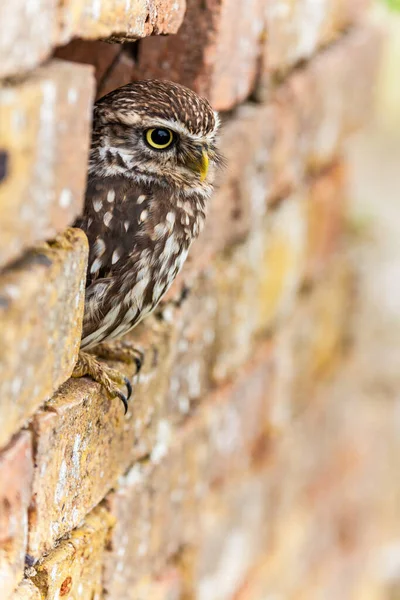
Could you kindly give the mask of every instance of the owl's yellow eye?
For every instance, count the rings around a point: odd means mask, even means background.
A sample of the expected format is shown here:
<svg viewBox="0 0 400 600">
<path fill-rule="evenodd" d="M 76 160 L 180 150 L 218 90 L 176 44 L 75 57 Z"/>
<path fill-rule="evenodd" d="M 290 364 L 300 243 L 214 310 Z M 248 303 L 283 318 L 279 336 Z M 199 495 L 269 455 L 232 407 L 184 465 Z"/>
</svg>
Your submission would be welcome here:
<svg viewBox="0 0 400 600">
<path fill-rule="evenodd" d="M 145 137 L 146 141 L 150 147 L 160 150 L 170 147 L 174 140 L 174 136 L 172 131 L 168 129 L 164 128 L 150 128 L 145 133 Z"/>
</svg>

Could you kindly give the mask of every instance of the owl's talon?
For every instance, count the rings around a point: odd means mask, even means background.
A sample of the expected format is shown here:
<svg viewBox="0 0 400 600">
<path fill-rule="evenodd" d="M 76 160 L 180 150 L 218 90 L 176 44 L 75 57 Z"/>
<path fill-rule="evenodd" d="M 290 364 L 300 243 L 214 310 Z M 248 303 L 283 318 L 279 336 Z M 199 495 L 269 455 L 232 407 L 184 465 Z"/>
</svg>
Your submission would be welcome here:
<svg viewBox="0 0 400 600">
<path fill-rule="evenodd" d="M 126 415 L 128 407 L 128 401 L 132 394 L 132 386 L 128 378 L 126 377 L 117 370 L 110 367 L 100 362 L 91 354 L 81 351 L 71 377 L 78 378 L 88 376 L 101 385 L 105 390 L 110 398 L 118 397 L 123 403 Z M 119 386 L 125 386 L 127 390 L 127 396 L 120 391 Z"/>
<path fill-rule="evenodd" d="M 125 387 L 126 385 L 127 391 L 126 399 L 129 400 L 132 394 L 132 386 L 128 378 L 126 377 L 124 377 Z"/>
<path fill-rule="evenodd" d="M 126 416 L 128 409 L 128 402 L 130 395 L 128 390 L 128 397 L 126 396 L 122 393 L 118 391 L 118 392 L 116 395 L 121 401 L 123 403 L 124 409 L 124 413 Z"/>
</svg>

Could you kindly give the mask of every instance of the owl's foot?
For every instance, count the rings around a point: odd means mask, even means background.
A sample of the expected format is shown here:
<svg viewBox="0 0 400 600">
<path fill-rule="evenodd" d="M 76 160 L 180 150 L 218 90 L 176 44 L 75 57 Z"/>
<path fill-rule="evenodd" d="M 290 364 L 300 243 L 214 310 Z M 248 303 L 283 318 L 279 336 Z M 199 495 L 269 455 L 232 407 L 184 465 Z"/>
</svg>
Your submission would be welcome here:
<svg viewBox="0 0 400 600">
<path fill-rule="evenodd" d="M 100 358 L 113 361 L 118 361 L 130 364 L 134 363 L 136 366 L 136 373 L 137 375 L 140 371 L 144 361 L 144 352 L 136 347 L 131 342 L 118 340 L 118 341 L 106 343 L 108 342 L 98 344 L 93 350 L 93 353 Z"/>
<path fill-rule="evenodd" d="M 76 365 L 72 374 L 72 377 L 76 378 L 88 376 L 98 383 L 103 386 L 110 398 L 118 397 L 123 403 L 126 415 L 128 407 L 128 401 L 132 393 L 132 386 L 128 378 L 115 369 L 111 368 L 97 360 L 94 356 L 86 352 L 80 351 Z M 125 386 L 127 390 L 126 395 L 121 392 L 119 386 Z"/>
</svg>

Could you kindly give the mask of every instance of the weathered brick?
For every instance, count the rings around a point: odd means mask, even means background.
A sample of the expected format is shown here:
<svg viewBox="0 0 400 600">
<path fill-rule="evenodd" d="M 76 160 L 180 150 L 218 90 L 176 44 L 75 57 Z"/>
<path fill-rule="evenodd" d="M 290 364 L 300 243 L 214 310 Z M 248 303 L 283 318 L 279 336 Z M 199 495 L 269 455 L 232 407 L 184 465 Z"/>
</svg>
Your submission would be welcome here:
<svg viewBox="0 0 400 600">
<path fill-rule="evenodd" d="M 225 387 L 203 401 L 196 412 L 183 428 L 175 430 L 169 428 L 168 421 L 164 421 L 149 461 L 136 465 L 120 480 L 118 489 L 107 497 L 107 504 L 116 521 L 111 540 L 110 553 L 105 562 L 105 586 L 111 598 L 120 598 L 123 590 L 130 589 L 138 578 L 163 568 L 169 557 L 173 556 L 183 544 L 190 544 L 198 540 L 201 508 L 211 486 L 220 485 L 235 474 L 242 474 L 262 461 L 262 445 L 268 446 L 270 389 L 272 377 L 272 368 L 270 347 L 261 347 L 254 362 L 245 369 L 237 384 Z"/>
<path fill-rule="evenodd" d="M 273 393 L 276 410 L 272 419 L 276 427 L 283 430 L 288 427 L 294 416 L 303 411 L 310 403 L 315 394 L 316 389 L 334 373 L 339 363 L 346 355 L 349 339 L 354 290 L 354 275 L 346 257 L 339 254 L 329 262 L 322 277 L 316 281 L 314 287 L 306 290 L 300 296 L 293 312 L 275 333 L 273 351 L 276 374 Z"/>
<path fill-rule="evenodd" d="M 74 37 L 89 39 L 105 38 L 110 36 L 122 40 L 129 40 L 141 38 L 154 34 L 176 33 L 183 19 L 186 5 L 185 0 L 102 0 L 98 1 L 86 0 L 77 3 L 73 0 L 68 0 L 61 5 L 60 18 L 62 26 L 59 39 L 64 42 Z"/>
<path fill-rule="evenodd" d="M 268 485 L 265 475 L 259 473 L 257 477 L 246 476 L 228 485 L 226 489 L 211 496 L 202 508 L 197 557 L 194 573 L 194 597 L 200 600 L 229 600 L 236 597 L 236 593 L 240 587 L 249 569 L 257 559 L 260 552 L 266 549 L 270 525 L 269 520 L 270 503 Z"/>
<path fill-rule="evenodd" d="M 56 0 L 41 0 L 37 2 L 27 2 L 23 0 L 18 0 L 12 3 L 2 2 L 0 8 L 0 54 L 2 58 L 0 68 L 0 77 L 7 77 L 33 68 L 50 54 L 54 29 L 54 22 L 56 14 Z"/>
<path fill-rule="evenodd" d="M 169 327 L 165 324 L 154 330 L 147 321 L 147 327 L 136 330 L 134 338 L 146 353 L 146 361 L 135 388 L 130 410 L 125 418 L 122 405 L 118 399 L 110 401 L 100 389 L 99 385 L 88 379 L 72 380 L 63 385 L 46 406 L 35 414 L 32 422 L 35 444 L 35 467 L 33 487 L 33 501 L 30 516 L 29 553 L 36 558 L 52 547 L 57 539 L 78 525 L 84 516 L 99 503 L 121 474 L 127 469 L 134 459 L 147 454 L 154 445 L 162 412 L 168 381 L 170 350 Z M 134 366 L 118 365 L 128 376 L 133 377 L 135 370 Z"/>
<path fill-rule="evenodd" d="M 290 160 L 299 160 L 303 170 L 317 170 L 326 165 L 337 155 L 346 136 L 355 129 L 364 124 L 372 106 L 374 83 L 377 73 L 381 35 L 378 30 L 368 27 L 353 30 L 338 44 L 333 45 L 318 55 L 303 68 L 296 71 L 288 78 L 287 82 L 275 89 L 272 96 L 285 113 L 289 109 L 295 116 L 295 128 L 287 143 Z M 268 88 L 267 97 L 271 95 Z M 262 86 L 260 90 L 262 96 Z"/>
<path fill-rule="evenodd" d="M 308 404 L 316 384 L 331 374 L 339 361 L 343 356 L 347 338 L 351 302 L 352 298 L 352 283 L 353 279 L 350 267 L 345 257 L 339 255 L 325 275 L 323 281 L 310 292 L 297 307 L 292 319 L 287 325 L 289 332 L 288 343 L 291 356 L 290 361 L 292 365 L 292 392 L 295 412 L 303 408 Z"/>
<path fill-rule="evenodd" d="M 99 83 L 97 93 L 97 99 L 119 87 L 131 82 L 130 74 L 134 65 L 134 61 L 127 51 L 121 51 L 118 55 L 109 71 Z"/>
<path fill-rule="evenodd" d="M 123 50 L 124 46 L 120 44 L 97 40 L 95 41 L 75 39 L 66 45 L 55 49 L 54 57 L 64 60 L 82 64 L 92 65 L 94 68 L 94 76 L 98 87 L 101 86 L 102 79 L 106 78 L 107 74 L 113 67 L 119 55 Z"/>
<path fill-rule="evenodd" d="M 146 39 L 141 43 L 136 74 L 148 77 L 167 78 L 181 83 L 208 97 L 217 110 L 226 110 L 243 100 L 249 95 L 254 84 L 257 72 L 257 60 L 260 46 L 259 41 L 263 27 L 262 15 L 263 3 L 259 0 L 244 1 L 228 0 L 202 4 L 195 0 L 188 0 L 184 22 L 175 37 L 154 40 Z"/>
<path fill-rule="evenodd" d="M 323 0 L 316 9 L 308 0 L 273 2 L 265 3 L 258 0 L 236 2 L 232 0 L 222 0 L 216 3 L 200 4 L 195 0 L 190 0 L 183 23 L 176 36 L 161 39 L 149 38 L 141 41 L 136 63 L 132 61 L 126 64 L 125 80 L 145 77 L 168 78 L 188 86 L 208 98 L 217 110 L 228 110 L 248 97 L 254 89 L 259 73 L 264 83 L 270 83 L 270 72 L 287 69 L 304 58 L 309 58 L 321 44 L 325 44 L 342 32 L 364 12 L 368 0 L 357 0 L 352 3 Z"/>
<path fill-rule="evenodd" d="M 306 223 L 303 197 L 299 194 L 281 204 L 276 210 L 269 213 L 258 229 L 253 232 L 246 242 L 236 248 L 225 257 L 215 263 L 217 292 L 217 311 L 215 352 L 213 371 L 214 380 L 219 381 L 231 376 L 236 370 L 251 354 L 255 334 L 262 330 L 270 329 L 279 317 L 287 315 L 295 300 L 298 286 L 303 276 L 306 233 Z"/>
<path fill-rule="evenodd" d="M 24 81 L 0 88 L 0 120 L 2 124 L 0 136 L 0 150 L 6 157 L 5 175 L 0 184 L 0 208 L 2 216 L 0 227 L 0 266 L 18 257 L 24 249 L 31 247 L 38 241 L 51 238 L 71 223 L 82 208 L 85 188 L 93 94 L 93 80 L 90 67 L 74 65 L 61 61 L 53 61 L 48 65 L 41 68 Z"/>
<path fill-rule="evenodd" d="M 111 37 L 121 40 L 133 40 L 153 34 L 176 33 L 182 21 L 186 5 L 185 0 L 81 0 L 67 0 L 63 3 L 56 0 L 41 0 L 37 3 L 28 3 L 23 0 L 17 0 L 16 4 L 2 3 L 0 10 L 0 53 L 2 57 L 0 68 L 0 78 L 21 74 L 32 69 L 48 57 L 54 46 L 66 43 L 72 39 L 78 37 L 88 40 Z"/>
<path fill-rule="evenodd" d="M 349 132 L 364 122 L 371 99 L 376 61 L 369 56 L 376 51 L 375 36 L 368 29 L 351 33 L 339 45 L 331 47 L 305 67 L 295 72 L 277 89 L 267 105 L 246 104 L 237 109 L 231 117 L 224 122 L 221 135 L 221 148 L 227 158 L 227 168 L 218 175 L 217 188 L 210 202 L 208 219 L 204 230 L 193 246 L 182 273 L 170 292 L 170 296 L 177 295 L 183 282 L 193 280 L 198 272 L 205 268 L 214 260 L 217 253 L 246 238 L 266 213 L 267 207 L 302 187 L 310 171 L 318 175 L 321 168 L 329 167 L 341 151 L 343 143 Z M 322 244 L 322 235 L 328 235 L 333 243 L 343 207 L 343 193 L 329 221 L 326 215 L 324 230 L 315 228 L 315 218 L 311 217 L 309 225 L 312 229 L 310 244 Z M 326 182 L 315 183 L 316 191 L 311 193 L 314 197 L 323 193 L 327 196 Z M 316 216 L 322 200 L 311 200 Z M 346 82 L 342 77 L 344 62 L 348 72 Z M 331 108 L 331 102 L 336 103 L 338 110 Z M 338 186 L 341 177 L 337 171 Z M 243 145 L 247 151 L 243 155 Z"/>
<path fill-rule="evenodd" d="M 211 383 L 210 375 L 215 337 L 215 318 L 217 309 L 215 295 L 215 284 L 209 273 L 203 271 L 196 280 L 194 286 L 190 291 L 189 297 L 182 303 L 180 310 L 173 311 L 172 317 L 177 333 L 176 343 L 173 350 L 172 367 L 169 378 L 169 387 L 166 399 L 166 411 L 170 419 L 181 418 L 189 414 L 201 398 L 209 391 Z"/>
<path fill-rule="evenodd" d="M 181 591 L 181 580 L 179 572 L 177 569 L 170 568 L 160 576 L 154 577 L 143 577 L 139 583 L 126 591 L 124 597 L 128 600 L 142 600 L 146 598 L 153 600 L 179 600 L 182 598 Z M 122 596 L 113 596 L 107 595 L 107 600 L 119 600 Z"/>
<path fill-rule="evenodd" d="M 310 182 L 307 197 L 307 254 L 306 277 L 309 281 L 321 277 L 324 273 L 342 245 L 345 226 L 346 197 L 345 174 L 345 165 L 339 162 Z"/>
<path fill-rule="evenodd" d="M 0 455 L 0 576 L 2 587 L 2 597 L 6 600 L 12 597 L 12 593 L 23 575 L 28 529 L 28 510 L 31 494 L 31 484 L 33 468 L 31 442 L 31 435 L 27 432 L 22 432 L 16 436 Z"/>
<path fill-rule="evenodd" d="M 105 548 L 113 521 L 105 509 L 100 506 L 87 516 L 83 524 L 65 539 L 47 556 L 34 566 L 35 574 L 29 576 L 39 589 L 44 600 L 53 600 L 57 598 L 64 598 L 68 600 L 79 598 L 86 600 L 100 599 L 102 594 L 102 565 Z"/>
<path fill-rule="evenodd" d="M 367 555 L 376 542 L 371 523 L 377 515 L 382 518 L 375 498 L 382 495 L 381 481 L 382 471 L 380 467 L 374 470 L 374 465 L 382 465 L 382 448 L 388 444 L 382 435 L 384 428 L 375 408 L 368 405 L 363 397 L 346 393 L 347 384 L 341 385 L 339 377 L 335 388 L 321 389 L 312 406 L 293 421 L 286 435 L 277 440 L 269 476 L 274 506 L 269 515 L 274 543 L 262 571 L 264 595 L 275 593 L 290 598 L 329 597 L 354 598 L 346 590 L 352 586 L 358 574 L 365 574 Z M 382 528 L 377 535 L 382 540 Z M 377 474 L 371 479 L 371 471 Z M 243 595 L 243 600 L 252 597 Z"/>
<path fill-rule="evenodd" d="M 42 597 L 38 588 L 29 580 L 25 578 L 17 588 L 12 596 L 10 600 L 42 600 Z"/>
<path fill-rule="evenodd" d="M 0 418 L 2 425 L 0 431 L 0 447 L 4 445 L 42 403 L 50 397 L 62 382 L 70 376 L 77 357 L 80 341 L 87 253 L 87 237 L 79 230 L 70 229 L 51 247 L 40 248 L 27 254 L 19 261 L 3 271 L 0 277 L 0 329 L 2 333 L 2 342 L 0 352 Z"/>
<path fill-rule="evenodd" d="M 310 58 L 320 46 L 332 41 L 365 13 L 370 0 L 353 0 L 349 2 L 345 0 L 322 0 L 316 3 L 311 0 L 278 0 L 266 3 L 265 7 L 266 29 L 267 33 L 264 46 L 264 68 L 268 71 L 284 71 L 293 66 L 300 61 Z"/>
</svg>

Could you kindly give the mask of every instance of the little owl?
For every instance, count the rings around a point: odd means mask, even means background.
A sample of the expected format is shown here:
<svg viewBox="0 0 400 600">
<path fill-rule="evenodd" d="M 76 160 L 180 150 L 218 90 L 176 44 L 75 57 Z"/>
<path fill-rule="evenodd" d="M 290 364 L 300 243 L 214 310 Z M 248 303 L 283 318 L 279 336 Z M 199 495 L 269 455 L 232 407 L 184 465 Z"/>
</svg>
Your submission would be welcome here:
<svg viewBox="0 0 400 600">
<path fill-rule="evenodd" d="M 97 102 L 94 108 L 92 140 L 84 214 L 74 225 L 85 231 L 89 241 L 89 257 L 81 349 L 73 377 L 88 375 L 103 385 L 111 397 L 119 396 L 126 409 L 131 390 L 130 382 L 119 372 L 98 361 L 96 357 L 119 359 L 134 356 L 139 370 L 141 362 L 141 353 L 126 343 L 115 341 L 132 329 L 155 308 L 174 280 L 186 259 L 191 244 L 201 231 L 206 216 L 207 202 L 213 190 L 214 167 L 222 162 L 216 146 L 216 139 L 219 123 L 217 115 L 207 101 L 185 87 L 167 81 L 145 80 L 126 85 L 106 95 Z M 127 395 L 122 394 L 119 388 L 124 383 L 127 388 Z"/>
</svg>

